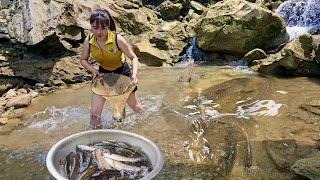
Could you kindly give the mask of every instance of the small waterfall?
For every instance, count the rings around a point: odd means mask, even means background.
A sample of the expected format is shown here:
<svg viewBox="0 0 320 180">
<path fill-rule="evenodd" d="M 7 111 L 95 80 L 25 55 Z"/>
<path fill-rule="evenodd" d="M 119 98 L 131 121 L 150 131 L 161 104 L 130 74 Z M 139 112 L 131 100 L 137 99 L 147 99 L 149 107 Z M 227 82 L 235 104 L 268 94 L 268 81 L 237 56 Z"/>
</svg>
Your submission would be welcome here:
<svg viewBox="0 0 320 180">
<path fill-rule="evenodd" d="M 319 32 L 320 26 L 320 0 L 288 0 L 280 5 L 276 10 L 275 12 L 280 15 L 284 18 L 288 26 L 287 31 L 291 39 L 306 33 L 311 32 L 316 33 L 314 32 Z"/>
<path fill-rule="evenodd" d="M 174 66 L 179 67 L 185 67 L 194 60 L 195 64 L 199 64 L 203 62 L 204 60 L 203 55 L 204 57 L 204 52 L 197 47 L 196 38 L 197 37 L 193 37 L 191 43 L 191 44 L 186 51 L 186 54 L 182 56 L 181 60 L 182 61 Z"/>
</svg>

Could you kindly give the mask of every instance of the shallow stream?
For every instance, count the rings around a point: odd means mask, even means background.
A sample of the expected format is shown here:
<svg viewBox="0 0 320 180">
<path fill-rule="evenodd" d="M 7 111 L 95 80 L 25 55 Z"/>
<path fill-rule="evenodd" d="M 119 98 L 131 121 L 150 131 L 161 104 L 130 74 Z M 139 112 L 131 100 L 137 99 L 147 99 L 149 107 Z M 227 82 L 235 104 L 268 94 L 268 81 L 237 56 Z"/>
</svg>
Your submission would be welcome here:
<svg viewBox="0 0 320 180">
<path fill-rule="evenodd" d="M 142 68 L 139 72 L 138 96 L 146 112 L 142 114 L 135 114 L 127 107 L 127 116 L 123 123 L 114 122 L 106 106 L 102 118 L 105 127 L 130 131 L 146 136 L 158 144 L 163 150 L 165 157 L 165 164 L 162 171 L 157 178 L 162 179 L 297 179 L 301 178 L 290 171 L 290 166 L 297 159 L 318 154 L 318 143 L 320 139 L 319 116 L 302 109 L 302 105 L 306 104 L 312 99 L 320 99 L 320 88 L 318 80 L 307 78 L 288 78 L 260 77 L 249 71 L 238 70 L 231 67 L 197 66 L 194 70 L 191 83 L 179 83 L 178 80 L 185 69 L 181 68 L 154 68 L 148 67 Z M 0 136 L 0 179 L 53 179 L 46 169 L 45 162 L 46 154 L 51 146 L 64 137 L 87 129 L 89 117 L 90 97 L 90 83 L 80 85 L 35 98 L 28 110 L 27 117 L 24 121 L 24 126 L 20 127 L 9 134 Z M 210 87 L 240 77 L 245 79 L 232 81 L 221 86 L 219 91 L 215 88 L 208 90 L 204 90 Z"/>
</svg>

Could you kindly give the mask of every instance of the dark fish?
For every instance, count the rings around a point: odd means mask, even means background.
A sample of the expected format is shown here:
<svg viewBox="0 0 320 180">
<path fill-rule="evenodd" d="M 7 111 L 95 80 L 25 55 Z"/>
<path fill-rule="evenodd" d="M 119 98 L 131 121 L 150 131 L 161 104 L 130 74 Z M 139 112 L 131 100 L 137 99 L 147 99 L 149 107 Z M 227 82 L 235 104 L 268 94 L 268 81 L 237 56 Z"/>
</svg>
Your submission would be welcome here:
<svg viewBox="0 0 320 180">
<path fill-rule="evenodd" d="M 123 178 L 121 173 L 117 170 L 103 170 L 105 171 L 100 171 L 92 175 L 91 177 L 96 180 L 100 180 L 113 179 L 126 179 L 124 178 Z"/>
<path fill-rule="evenodd" d="M 203 95 L 208 99 L 216 101 L 217 100 L 232 94 L 239 92 L 245 88 L 250 82 L 250 78 L 236 78 L 238 79 L 233 79 L 211 87 L 203 91 Z"/>
<path fill-rule="evenodd" d="M 247 134 L 243 128 L 241 128 L 246 139 L 246 152 L 244 160 L 244 164 L 246 173 L 249 173 L 252 166 L 252 148 L 250 140 Z"/>
<path fill-rule="evenodd" d="M 64 177 L 68 177 L 68 175 L 66 171 L 66 167 L 67 163 L 66 165 L 66 160 L 60 160 L 59 165 L 59 170 L 60 174 Z"/>
<path fill-rule="evenodd" d="M 76 153 L 72 152 L 68 154 L 66 158 L 66 167 L 65 165 L 66 172 L 69 178 L 72 180 L 76 179 L 76 178 L 78 175 L 80 167 L 80 164 L 79 159 Z"/>
<path fill-rule="evenodd" d="M 81 173 L 79 175 L 77 178 L 77 180 L 83 180 L 88 179 L 97 171 L 97 167 L 95 166 L 90 166 L 90 167 Z"/>
<path fill-rule="evenodd" d="M 230 128 L 230 125 L 227 131 L 230 132 L 227 134 L 226 141 L 226 176 L 229 176 L 231 173 L 236 159 L 237 153 L 237 139 L 234 127 L 232 125 Z"/>
</svg>

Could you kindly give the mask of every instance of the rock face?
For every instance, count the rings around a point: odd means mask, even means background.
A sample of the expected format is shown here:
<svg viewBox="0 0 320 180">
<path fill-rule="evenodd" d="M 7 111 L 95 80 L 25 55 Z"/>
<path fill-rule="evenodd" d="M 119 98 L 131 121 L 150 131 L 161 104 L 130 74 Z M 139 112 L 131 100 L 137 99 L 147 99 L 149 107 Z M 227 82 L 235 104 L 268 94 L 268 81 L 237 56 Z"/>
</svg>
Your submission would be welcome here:
<svg viewBox="0 0 320 180">
<path fill-rule="evenodd" d="M 196 28 L 196 35 L 198 39 L 198 44 L 201 49 L 208 51 L 243 55 L 254 48 L 260 48 L 264 50 L 277 47 L 288 40 L 288 36 L 286 32 L 284 19 L 272 12 L 264 9 L 252 3 L 241 0 L 226 0 L 228 1 L 219 2 L 211 6 Z"/>
<path fill-rule="evenodd" d="M 281 51 L 275 54 L 272 54 L 267 58 L 259 60 L 252 62 L 257 65 L 252 67 L 252 69 L 262 73 L 281 73 L 297 75 L 301 75 L 316 76 L 320 75 L 320 66 L 319 62 L 320 58 L 317 53 L 319 46 L 320 42 L 320 38 L 316 35 L 312 36 L 308 33 L 297 38 L 285 45 Z"/>
<path fill-rule="evenodd" d="M 56 34 L 60 39 L 75 40 L 81 40 L 81 31 L 71 30 L 73 31 L 68 31 L 71 26 L 77 26 L 87 30 L 90 26 L 88 19 L 91 11 L 95 5 L 82 0 L 75 3 L 68 1 L 33 1 L 23 0 L 21 1 L 15 1 L 5 9 L 5 5 L 1 11 L 2 15 L 1 20 L 8 24 L 7 28 L 3 27 L 0 29 L 5 37 L 13 38 L 22 43 L 29 45 L 34 45 L 42 41 L 47 37 Z M 107 5 L 107 3 L 100 1 L 100 5 Z"/>
</svg>

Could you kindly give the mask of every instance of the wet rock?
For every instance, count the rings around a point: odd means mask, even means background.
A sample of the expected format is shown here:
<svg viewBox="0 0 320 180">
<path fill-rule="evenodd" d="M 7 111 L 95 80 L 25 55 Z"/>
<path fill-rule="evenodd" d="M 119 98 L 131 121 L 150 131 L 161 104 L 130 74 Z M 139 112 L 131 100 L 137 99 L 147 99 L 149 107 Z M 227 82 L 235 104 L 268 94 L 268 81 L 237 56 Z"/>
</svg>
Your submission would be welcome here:
<svg viewBox="0 0 320 180">
<path fill-rule="evenodd" d="M 270 141 L 265 141 L 266 146 L 269 157 L 276 166 L 277 168 L 281 170 L 285 169 L 289 169 L 293 164 L 295 161 L 297 157 L 297 145 L 295 140 L 282 140 L 274 141 L 268 140 Z"/>
<path fill-rule="evenodd" d="M 260 48 L 264 50 L 271 48 L 275 48 L 289 39 L 286 29 L 285 21 L 278 15 L 268 10 L 266 10 L 252 3 L 242 0 L 238 1 L 232 0 L 219 2 L 210 7 L 198 24 L 196 30 L 198 44 L 201 49 L 208 51 L 243 55 L 254 48 Z"/>
<path fill-rule="evenodd" d="M 249 64 L 251 64 L 253 60 L 257 60 L 267 58 L 267 54 L 261 49 L 255 48 L 257 49 L 252 50 L 245 54 L 244 59 L 246 59 Z"/>
<path fill-rule="evenodd" d="M 280 74 L 299 75 L 312 76 L 316 76 L 320 75 L 320 65 L 318 61 L 315 57 L 315 51 L 316 49 L 315 44 L 318 44 L 320 41 L 309 34 L 305 34 L 297 38 L 296 38 L 284 46 L 281 51 L 275 54 L 272 54 L 267 58 L 254 61 L 256 65 L 252 66 L 252 69 L 259 72 L 269 74 Z"/>
<path fill-rule="evenodd" d="M 29 106 L 31 103 L 31 99 L 32 99 L 30 94 L 22 94 L 24 95 L 20 95 L 11 99 L 7 102 L 5 106 L 7 109 L 13 107 L 17 108 Z"/>
<path fill-rule="evenodd" d="M 316 156 L 311 158 L 301 159 L 295 162 L 293 166 L 291 168 L 295 173 L 311 179 L 312 180 L 316 180 L 320 179 L 320 156 Z"/>
</svg>

